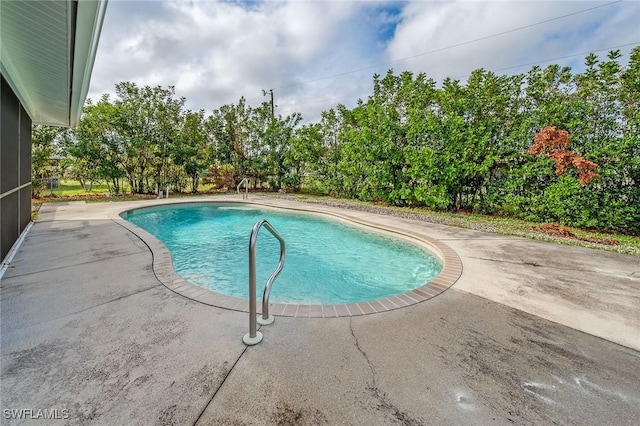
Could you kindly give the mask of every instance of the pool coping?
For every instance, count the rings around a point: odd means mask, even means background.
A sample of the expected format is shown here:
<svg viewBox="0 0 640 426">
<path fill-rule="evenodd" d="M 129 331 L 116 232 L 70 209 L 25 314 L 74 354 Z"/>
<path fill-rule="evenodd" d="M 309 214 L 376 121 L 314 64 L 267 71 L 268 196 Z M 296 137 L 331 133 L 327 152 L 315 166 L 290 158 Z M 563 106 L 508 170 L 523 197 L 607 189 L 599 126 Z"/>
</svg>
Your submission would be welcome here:
<svg viewBox="0 0 640 426">
<path fill-rule="evenodd" d="M 444 243 L 434 238 L 421 235 L 415 235 L 393 226 L 376 224 L 363 219 L 357 219 L 347 215 L 313 206 L 285 206 L 265 200 L 253 200 L 240 201 L 230 200 L 173 200 L 150 206 L 146 205 L 139 208 L 157 207 L 161 205 L 203 203 L 252 205 L 283 210 L 297 211 L 332 217 L 350 223 L 381 233 L 394 235 L 426 247 L 443 261 L 443 269 L 435 278 L 422 286 L 401 294 L 381 299 L 348 304 L 318 305 L 269 303 L 269 313 L 275 316 L 317 318 L 335 318 L 366 315 L 390 311 L 410 306 L 433 298 L 441 294 L 453 285 L 462 275 L 463 266 L 460 258 L 454 250 Z M 187 298 L 204 304 L 234 311 L 249 312 L 249 300 L 228 296 L 194 285 L 183 278 L 174 270 L 170 253 L 164 244 L 153 235 L 121 217 L 122 213 L 138 209 L 129 207 L 124 207 L 109 214 L 110 219 L 139 237 L 152 253 L 152 268 L 157 280 L 170 290 Z M 258 313 L 261 313 L 261 303 L 258 302 Z"/>
</svg>

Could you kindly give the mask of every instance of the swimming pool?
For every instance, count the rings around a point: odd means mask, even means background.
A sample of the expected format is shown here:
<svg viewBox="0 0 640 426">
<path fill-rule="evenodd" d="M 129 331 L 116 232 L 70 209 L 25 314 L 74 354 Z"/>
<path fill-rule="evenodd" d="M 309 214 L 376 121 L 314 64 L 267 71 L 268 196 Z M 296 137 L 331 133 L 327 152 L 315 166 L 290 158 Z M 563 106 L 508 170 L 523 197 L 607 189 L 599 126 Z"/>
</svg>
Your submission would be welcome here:
<svg viewBox="0 0 640 426">
<path fill-rule="evenodd" d="M 248 290 L 248 237 L 254 223 L 260 219 L 267 219 L 277 229 L 287 242 L 287 257 L 284 269 L 274 284 L 271 295 L 271 302 L 313 305 L 344 304 L 385 298 L 419 288 L 436 277 L 443 267 L 440 259 L 425 248 L 408 242 L 309 214 L 285 212 L 254 206 L 249 207 L 241 204 L 189 203 L 139 209 L 123 213 L 122 217 L 152 234 L 169 249 L 176 272 L 193 284 L 223 294 L 246 299 Z M 265 232 L 261 234 L 258 243 L 258 293 L 277 265 L 279 249 L 277 241 Z"/>
</svg>

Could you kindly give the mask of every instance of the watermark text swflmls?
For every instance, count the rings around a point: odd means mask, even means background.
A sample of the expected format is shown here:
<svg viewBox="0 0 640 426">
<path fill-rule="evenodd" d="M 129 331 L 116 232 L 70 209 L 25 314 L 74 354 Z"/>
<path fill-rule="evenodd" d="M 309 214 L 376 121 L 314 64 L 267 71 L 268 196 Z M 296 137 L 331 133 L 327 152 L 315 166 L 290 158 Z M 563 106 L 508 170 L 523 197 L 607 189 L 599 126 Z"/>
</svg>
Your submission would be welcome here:
<svg viewBox="0 0 640 426">
<path fill-rule="evenodd" d="M 17 409 L 3 409 L 3 417 L 6 419 L 44 419 L 48 420 L 59 419 L 69 419 L 69 409 L 44 409 L 22 408 Z"/>
</svg>

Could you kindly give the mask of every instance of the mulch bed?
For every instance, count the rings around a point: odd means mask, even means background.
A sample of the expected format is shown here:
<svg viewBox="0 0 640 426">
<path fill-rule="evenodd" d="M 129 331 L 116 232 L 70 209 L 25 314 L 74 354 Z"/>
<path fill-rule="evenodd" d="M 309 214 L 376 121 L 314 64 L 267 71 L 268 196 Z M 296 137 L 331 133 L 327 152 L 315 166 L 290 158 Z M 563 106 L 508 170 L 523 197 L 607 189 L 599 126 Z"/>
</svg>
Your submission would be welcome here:
<svg viewBox="0 0 640 426">
<path fill-rule="evenodd" d="M 567 227 L 554 223 L 546 223 L 548 224 L 538 225 L 533 227 L 533 230 L 539 232 L 552 236 L 575 239 L 577 240 L 607 245 L 618 245 L 621 243 L 617 240 L 612 238 L 604 237 L 603 238 L 593 237 L 579 236 L 575 234 Z"/>
</svg>

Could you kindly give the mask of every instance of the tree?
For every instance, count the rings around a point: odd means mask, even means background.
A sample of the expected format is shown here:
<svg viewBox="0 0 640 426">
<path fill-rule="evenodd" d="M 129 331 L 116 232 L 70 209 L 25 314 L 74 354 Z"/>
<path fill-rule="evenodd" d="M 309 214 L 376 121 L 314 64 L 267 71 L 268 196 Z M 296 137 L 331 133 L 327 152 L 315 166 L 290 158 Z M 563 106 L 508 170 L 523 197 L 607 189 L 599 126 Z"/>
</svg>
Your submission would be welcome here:
<svg viewBox="0 0 640 426">
<path fill-rule="evenodd" d="M 326 151 L 322 144 L 322 136 L 320 123 L 316 123 L 302 126 L 294 132 L 294 136 L 290 138 L 290 145 L 283 159 L 283 165 L 287 172 L 282 181 L 286 187 L 295 190 L 300 190 L 303 183 L 309 183 L 312 185 L 318 180 L 318 168 L 320 159 Z"/>
<path fill-rule="evenodd" d="M 579 174 L 579 181 L 581 185 L 587 185 L 594 179 L 600 176 L 594 171 L 598 165 L 578 155 L 574 152 L 568 149 L 570 138 L 569 133 L 565 130 L 556 130 L 554 126 L 544 127 L 535 137 L 533 145 L 529 148 L 528 153 L 535 155 L 544 154 L 554 161 L 555 165 L 555 174 L 559 176 L 563 175 L 569 166 L 573 166 Z"/>
<path fill-rule="evenodd" d="M 197 112 L 187 111 L 175 141 L 170 147 L 170 151 L 169 155 L 174 165 L 183 167 L 186 174 L 190 179 L 192 193 L 197 192 L 200 178 L 200 173 L 208 167 L 210 155 L 207 153 L 211 146 L 208 142 L 208 137 L 205 126 L 204 110 Z"/>
<path fill-rule="evenodd" d="M 32 178 L 32 196 L 38 197 L 49 181 L 53 177 L 56 158 L 53 158 L 58 154 L 59 146 L 67 133 L 67 129 L 58 127 L 39 125 L 34 125 L 32 132 L 32 166 L 31 170 Z"/>
<path fill-rule="evenodd" d="M 284 118 L 280 116 L 274 117 L 268 124 L 264 137 L 264 141 L 266 146 L 269 169 L 269 173 L 273 178 L 271 181 L 271 188 L 280 190 L 287 181 L 295 186 L 298 179 L 292 176 L 291 161 L 294 157 L 292 156 L 301 152 L 292 153 L 294 139 L 295 129 L 302 118 L 300 114 L 295 113 Z"/>
<path fill-rule="evenodd" d="M 146 86 L 139 88 L 136 84 L 129 82 L 116 83 L 116 93 L 120 99 L 115 102 L 114 106 L 118 111 L 117 118 L 114 124 L 115 128 L 123 143 L 123 148 L 121 163 L 133 193 L 153 192 L 167 185 L 170 166 L 167 161 L 170 148 L 176 139 L 181 122 L 185 98 L 175 99 L 175 89 L 172 85 L 167 88 Z"/>
<path fill-rule="evenodd" d="M 70 137 L 65 140 L 64 150 L 68 158 L 68 163 L 73 177 L 79 181 L 85 190 L 89 191 L 92 183 L 98 180 L 105 180 L 109 186 L 111 192 L 117 194 L 121 192 L 120 179 L 126 175 L 123 168 L 124 138 L 119 134 L 115 124 L 119 118 L 119 111 L 111 102 L 108 95 L 104 95 L 95 105 L 90 100 L 85 104 L 80 122 L 77 128 L 72 131 Z"/>
</svg>

